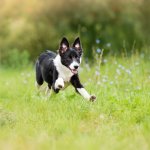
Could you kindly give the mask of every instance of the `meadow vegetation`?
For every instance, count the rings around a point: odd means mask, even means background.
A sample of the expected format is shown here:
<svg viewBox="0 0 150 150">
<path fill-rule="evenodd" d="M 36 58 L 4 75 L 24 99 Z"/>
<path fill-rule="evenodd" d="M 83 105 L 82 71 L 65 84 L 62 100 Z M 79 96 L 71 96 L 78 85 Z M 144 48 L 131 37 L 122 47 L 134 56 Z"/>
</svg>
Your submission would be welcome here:
<svg viewBox="0 0 150 150">
<path fill-rule="evenodd" d="M 150 64 L 150 58 L 148 53 L 138 53 L 138 52 L 130 57 L 123 56 L 119 58 L 114 56 L 110 56 L 104 57 L 102 63 L 100 64 L 99 54 L 96 54 L 95 64 L 90 64 L 85 61 L 83 61 L 80 71 L 81 80 L 86 88 L 90 93 L 94 93 L 97 97 L 97 101 L 93 103 L 85 100 L 79 95 L 75 93 L 74 89 L 70 86 L 65 90 L 56 95 L 53 93 L 51 97 L 47 97 L 44 92 L 44 86 L 39 94 L 34 85 L 35 79 L 35 74 L 33 64 L 20 69 L 10 68 L 5 69 L 1 67 L 0 72 L 0 149 L 8 150 L 22 149 L 20 150 L 45 149 L 68 149 L 72 150 L 79 149 L 85 149 L 90 150 L 94 149 L 131 150 L 146 150 L 150 149 L 150 91 L 150 72 L 149 68 Z"/>
</svg>

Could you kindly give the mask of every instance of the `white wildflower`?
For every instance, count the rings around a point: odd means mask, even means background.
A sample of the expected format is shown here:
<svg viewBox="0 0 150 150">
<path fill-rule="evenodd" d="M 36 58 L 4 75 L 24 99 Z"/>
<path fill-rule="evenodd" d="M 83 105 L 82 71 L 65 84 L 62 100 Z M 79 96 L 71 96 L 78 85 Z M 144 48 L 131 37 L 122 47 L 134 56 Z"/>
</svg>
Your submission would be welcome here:
<svg viewBox="0 0 150 150">
<path fill-rule="evenodd" d="M 121 73 L 119 69 L 116 69 L 117 74 L 120 75 Z"/>
<path fill-rule="evenodd" d="M 109 61 L 106 59 L 104 59 L 103 62 L 106 63 Z"/>
<path fill-rule="evenodd" d="M 97 71 L 95 72 L 96 76 L 99 76 L 101 74 L 99 73 L 101 72 Z"/>
<path fill-rule="evenodd" d="M 110 85 L 114 84 L 114 82 L 112 81 L 110 81 Z"/>
<path fill-rule="evenodd" d="M 101 53 L 102 50 L 99 48 L 96 50 L 97 53 Z"/>
<path fill-rule="evenodd" d="M 126 74 L 127 72 L 130 76 L 131 74 L 131 73 L 130 69 L 126 69 Z"/>
<path fill-rule="evenodd" d="M 102 83 L 99 81 L 96 83 L 99 85 Z"/>
<path fill-rule="evenodd" d="M 111 47 L 111 43 L 107 43 L 106 45 L 107 47 Z"/>
<path fill-rule="evenodd" d="M 103 82 L 107 82 L 107 79 L 103 78 L 102 80 Z"/>
<path fill-rule="evenodd" d="M 99 44 L 100 42 L 100 40 L 98 39 L 96 39 L 96 44 Z"/>
</svg>

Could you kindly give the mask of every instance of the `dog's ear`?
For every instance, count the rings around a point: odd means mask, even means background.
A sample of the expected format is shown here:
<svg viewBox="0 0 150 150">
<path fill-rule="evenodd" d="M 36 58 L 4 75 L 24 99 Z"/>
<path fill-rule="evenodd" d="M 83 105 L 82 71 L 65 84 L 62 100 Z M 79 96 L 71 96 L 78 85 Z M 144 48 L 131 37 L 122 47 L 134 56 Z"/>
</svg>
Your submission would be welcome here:
<svg viewBox="0 0 150 150">
<path fill-rule="evenodd" d="M 76 38 L 73 44 L 73 47 L 79 51 L 83 50 L 82 49 L 81 42 L 80 43 L 80 38 L 78 38 L 80 37 Z"/>
<path fill-rule="evenodd" d="M 66 52 L 67 51 L 69 47 L 69 43 L 67 39 L 64 37 L 63 36 L 62 42 L 61 40 L 59 51 L 61 54 Z"/>
</svg>

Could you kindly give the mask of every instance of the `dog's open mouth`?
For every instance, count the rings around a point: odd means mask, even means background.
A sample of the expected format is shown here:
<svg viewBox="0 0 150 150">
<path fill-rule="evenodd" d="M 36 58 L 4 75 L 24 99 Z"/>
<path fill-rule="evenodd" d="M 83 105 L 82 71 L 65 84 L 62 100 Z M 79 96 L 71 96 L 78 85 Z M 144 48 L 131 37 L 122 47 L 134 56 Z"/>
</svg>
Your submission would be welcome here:
<svg viewBox="0 0 150 150">
<path fill-rule="evenodd" d="M 78 70 L 77 69 L 73 69 L 69 68 L 73 74 L 77 74 L 78 72 Z"/>
</svg>

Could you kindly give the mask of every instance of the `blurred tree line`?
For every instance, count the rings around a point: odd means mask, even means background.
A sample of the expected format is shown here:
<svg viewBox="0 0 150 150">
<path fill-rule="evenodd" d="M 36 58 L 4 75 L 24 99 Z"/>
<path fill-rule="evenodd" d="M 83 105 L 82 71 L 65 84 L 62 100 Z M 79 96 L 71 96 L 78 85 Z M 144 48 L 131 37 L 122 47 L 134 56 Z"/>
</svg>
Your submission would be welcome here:
<svg viewBox="0 0 150 150">
<path fill-rule="evenodd" d="M 81 36 L 82 43 L 84 50 L 84 56 L 88 58 L 92 58 L 94 51 L 100 52 L 102 48 L 105 49 L 105 54 L 120 54 L 125 49 L 130 53 L 134 49 L 140 50 L 143 45 L 149 45 L 150 39 L 149 35 L 150 31 L 150 10 L 149 8 L 150 4 L 149 0 L 103 0 L 57 0 L 58 1 L 50 0 L 1 0 L 0 3 L 0 58 L 2 63 L 7 63 L 7 61 L 12 54 L 17 53 L 18 50 L 22 57 L 20 58 L 22 59 L 26 56 L 33 60 L 43 51 L 47 49 L 56 50 L 58 47 L 59 42 L 63 36 L 66 36 L 70 42 L 74 40 L 77 36 Z M 24 54 L 25 50 L 28 54 Z"/>
</svg>

